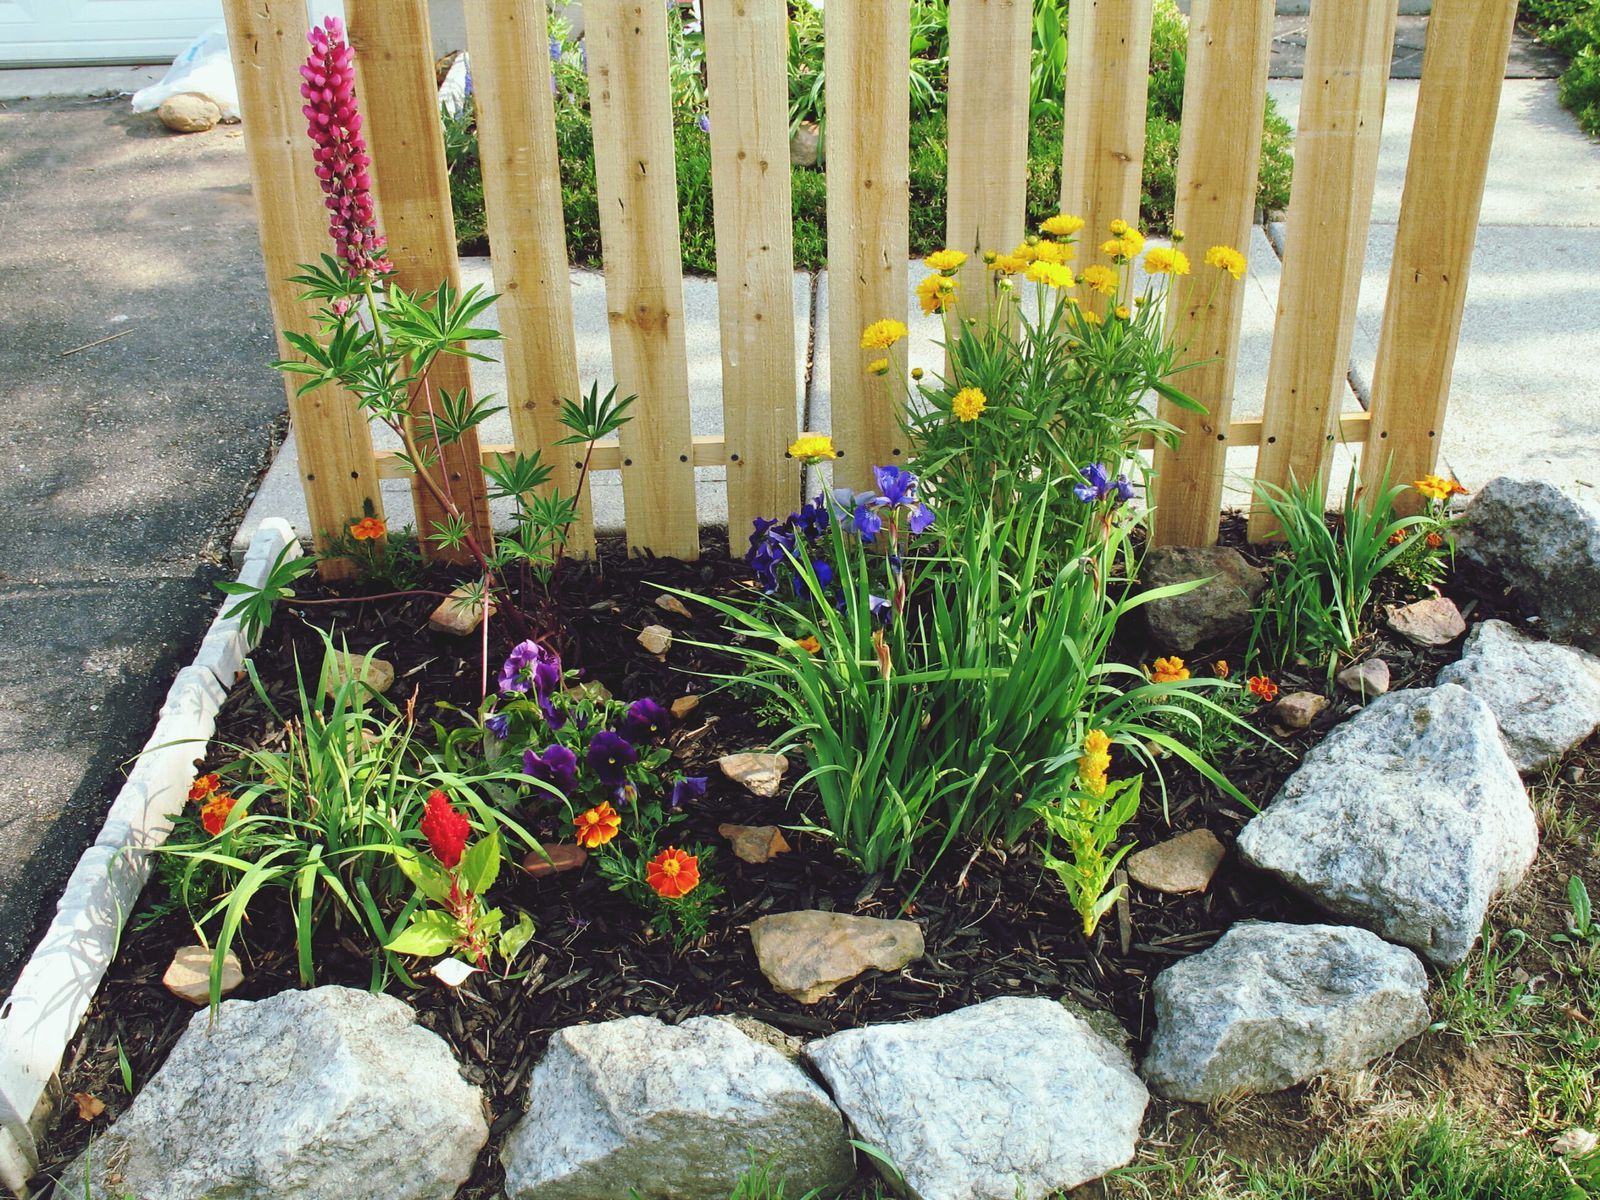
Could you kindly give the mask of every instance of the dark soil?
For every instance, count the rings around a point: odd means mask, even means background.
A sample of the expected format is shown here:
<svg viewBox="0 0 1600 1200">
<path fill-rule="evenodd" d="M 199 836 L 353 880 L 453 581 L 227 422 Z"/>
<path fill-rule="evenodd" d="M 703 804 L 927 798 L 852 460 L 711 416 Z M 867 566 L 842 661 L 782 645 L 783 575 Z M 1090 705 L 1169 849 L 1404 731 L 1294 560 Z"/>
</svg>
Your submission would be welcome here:
<svg viewBox="0 0 1600 1200">
<path fill-rule="evenodd" d="M 1313 908 L 1229 858 L 1203 896 L 1167 896 L 1131 887 L 1125 918 L 1109 918 L 1090 942 L 1035 851 L 971 845 L 949 855 L 921 885 L 867 880 L 820 838 L 789 832 L 793 851 L 759 867 L 722 852 L 714 865 L 727 889 L 706 937 L 680 954 L 590 870 L 537 881 L 506 872 L 495 900 L 533 915 L 538 932 L 519 965 L 531 970 L 515 982 L 476 976 L 457 992 L 424 978 L 419 990 L 395 989 L 456 1052 L 466 1077 L 484 1088 L 492 1114 L 492 1135 L 463 1197 L 498 1196 L 502 1134 L 521 1116 L 526 1079 L 550 1032 L 565 1025 L 650 1013 L 672 1023 L 702 1013 L 746 1014 L 806 1039 L 859 1025 L 935 1015 L 1005 993 L 1064 997 L 1115 1015 L 1138 1049 L 1151 1032 L 1149 983 L 1166 965 L 1209 946 L 1239 919 L 1312 920 Z M 802 790 L 793 807 L 749 795 L 714 768 L 723 753 L 763 747 L 779 734 L 744 699 L 716 690 L 703 675 L 721 668 L 715 652 L 688 645 L 722 637 L 715 615 L 701 605 L 690 620 L 658 608 L 659 583 L 720 595 L 743 587 L 744 565 L 715 547 L 694 563 L 608 554 L 595 564 L 568 564 L 553 588 L 566 631 L 563 659 L 621 699 L 702 694 L 702 703 L 672 735 L 677 767 L 711 777 L 708 795 L 691 815 L 684 840 L 720 845 L 719 822 L 794 825 L 811 798 Z M 43 1145 L 46 1169 L 59 1169 L 128 1104 L 118 1053 L 126 1054 L 136 1089 L 156 1071 L 195 1010 L 168 994 L 159 981 L 175 949 L 196 939 L 180 914 L 144 922 L 138 913 L 62 1070 L 63 1090 L 103 1101 L 106 1111 L 88 1122 L 67 1101 Z M 427 624 L 435 597 L 371 601 L 312 585 L 302 587 L 300 600 L 349 598 L 337 604 L 288 603 L 252 659 L 277 706 L 295 710 L 295 656 L 313 673 L 323 654 L 316 626 L 335 629 L 353 651 L 376 649 L 398 669 L 390 700 L 415 703 L 416 718 L 462 721 L 435 706 L 475 709 L 479 698 L 478 640 L 434 633 Z M 746 926 L 760 914 L 805 908 L 915 918 L 924 928 L 928 956 L 897 975 L 868 974 L 817 1005 L 801 1006 L 765 984 L 751 950 Z M 1204 825 L 1230 845 L 1249 813 L 1181 764 L 1166 769 L 1167 804 L 1148 803 L 1128 834 L 1143 846 Z M 1311 728 L 1277 745 L 1253 741 L 1219 765 L 1242 791 L 1264 807 L 1304 752 L 1358 705 L 1338 690 Z M 260 998 L 297 985 L 291 933 L 279 898 L 262 899 L 240 947 L 247 977 L 236 998 Z M 280 734 L 247 679 L 230 694 L 206 766 L 230 760 L 224 745 L 253 746 Z M 1379 632 L 1363 650 L 1389 660 L 1395 688 L 1427 684 L 1460 647 L 1423 651 Z M 365 950 L 348 938 L 330 937 L 318 948 L 318 982 L 368 987 L 372 970 Z M 1521 618 L 1497 582 L 1460 574 L 1443 587 L 1470 617 Z M 677 638 L 665 664 L 643 650 L 635 639 L 646 624 L 668 624 Z M 1282 690 L 1329 691 L 1324 677 L 1278 676 Z M 491 661 L 497 663 L 514 640 L 504 620 L 491 627 Z M 1123 649 L 1132 661 L 1165 652 L 1131 642 Z M 1224 540 L 1242 542 L 1242 521 L 1232 520 Z M 426 586 L 447 592 L 451 580 L 437 571 Z M 1197 655 L 1189 664 L 1198 676 L 1215 660 Z M 1219 648 L 1218 656 L 1243 659 L 1237 646 Z M 1280 1120 L 1302 1128 L 1292 1108 Z"/>
</svg>

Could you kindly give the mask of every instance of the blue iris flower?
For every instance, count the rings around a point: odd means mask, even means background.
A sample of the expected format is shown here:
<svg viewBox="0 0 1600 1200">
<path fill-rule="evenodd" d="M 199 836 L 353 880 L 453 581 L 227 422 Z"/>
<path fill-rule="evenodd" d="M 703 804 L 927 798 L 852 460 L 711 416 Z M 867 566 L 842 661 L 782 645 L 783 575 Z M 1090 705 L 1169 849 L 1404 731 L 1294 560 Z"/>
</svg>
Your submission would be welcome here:
<svg viewBox="0 0 1600 1200">
<path fill-rule="evenodd" d="M 864 541 L 871 542 L 881 530 L 883 523 L 875 508 L 863 503 L 856 507 L 853 519 L 853 526 Z"/>
<path fill-rule="evenodd" d="M 1095 463 L 1080 469 L 1084 482 L 1073 485 L 1073 493 L 1080 502 L 1093 504 L 1110 500 L 1114 506 L 1129 502 L 1134 496 L 1133 486 L 1124 474 L 1120 474 L 1113 480 L 1105 464 Z"/>
<path fill-rule="evenodd" d="M 484 719 L 484 726 L 491 734 L 500 739 L 505 739 L 509 732 L 509 716 L 502 713 L 490 713 Z"/>
</svg>

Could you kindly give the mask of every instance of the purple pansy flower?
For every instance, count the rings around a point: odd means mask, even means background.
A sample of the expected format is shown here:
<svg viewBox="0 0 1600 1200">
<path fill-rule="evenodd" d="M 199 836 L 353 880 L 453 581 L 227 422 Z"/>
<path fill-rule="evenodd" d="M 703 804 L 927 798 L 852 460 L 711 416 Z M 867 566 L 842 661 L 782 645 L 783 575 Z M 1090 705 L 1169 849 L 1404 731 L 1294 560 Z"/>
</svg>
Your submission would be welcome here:
<svg viewBox="0 0 1600 1200">
<path fill-rule="evenodd" d="M 1120 474 L 1113 480 L 1104 464 L 1095 463 L 1081 469 L 1080 473 L 1085 481 L 1073 486 L 1074 495 L 1082 502 L 1091 504 L 1109 500 L 1116 506 L 1125 503 L 1133 498 L 1134 490 L 1125 474 Z"/>
<path fill-rule="evenodd" d="M 559 744 L 552 744 L 541 753 L 536 753 L 530 749 L 524 752 L 523 769 L 525 774 L 549 784 L 565 795 L 571 795 L 577 784 L 577 756 L 570 748 Z"/>
<path fill-rule="evenodd" d="M 669 718 L 667 710 L 654 699 L 645 698 L 632 702 L 621 722 L 619 731 L 624 738 L 636 745 L 657 742 L 666 734 Z"/>
<path fill-rule="evenodd" d="M 709 134 L 710 128 L 710 122 L 708 114 L 701 114 L 696 123 L 699 130 L 703 133 Z"/>
<path fill-rule="evenodd" d="M 674 784 L 669 806 L 674 810 L 682 809 L 687 803 L 703 799 L 707 789 L 707 776 L 681 777 Z"/>
<path fill-rule="evenodd" d="M 617 733 L 607 730 L 602 730 L 594 735 L 586 754 L 586 761 L 603 784 L 612 787 L 618 787 L 626 783 L 626 768 L 637 762 L 637 752 L 633 744 Z"/>
<path fill-rule="evenodd" d="M 557 654 L 540 643 L 527 639 L 512 648 L 501 669 L 498 680 L 501 692 L 527 692 L 531 685 L 536 697 L 546 697 L 560 685 L 562 678 L 561 662 Z"/>
</svg>

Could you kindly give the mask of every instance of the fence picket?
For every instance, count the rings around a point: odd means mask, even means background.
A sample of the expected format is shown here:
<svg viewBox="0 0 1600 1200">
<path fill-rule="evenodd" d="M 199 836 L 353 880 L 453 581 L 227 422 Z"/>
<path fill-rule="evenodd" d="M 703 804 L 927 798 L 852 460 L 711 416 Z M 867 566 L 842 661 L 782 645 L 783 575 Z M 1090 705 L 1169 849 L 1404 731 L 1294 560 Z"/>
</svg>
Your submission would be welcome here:
<svg viewBox="0 0 1600 1200">
<path fill-rule="evenodd" d="M 897 416 L 903 404 L 902 383 L 907 362 L 904 340 L 885 353 L 860 348 L 863 327 L 879 320 L 906 317 L 909 246 L 909 0 L 885 0 L 880 4 L 838 3 L 825 5 L 826 130 L 829 320 L 832 433 L 842 456 L 833 469 L 840 485 L 867 486 L 873 465 L 891 464 L 905 452 Z M 865 366 L 879 356 L 898 366 L 884 376 L 867 375 Z"/>
<path fill-rule="evenodd" d="M 1368 489 L 1376 489 L 1387 466 L 1394 482 L 1408 482 L 1436 469 L 1446 408 L 1499 101 L 1517 5 L 1515 0 L 1435 0 L 1427 35 L 1422 76 L 1371 396 L 1372 433 L 1362 460 L 1363 480 Z M 1409 513 L 1421 503 L 1416 493 L 1405 493 L 1398 507 Z"/>
<path fill-rule="evenodd" d="M 1312 5 L 1278 311 L 1269 370 L 1257 480 L 1279 485 L 1328 480 L 1337 436 L 1371 211 L 1385 97 L 1396 18 L 1396 0 L 1347 0 Z M 1256 503 L 1250 517 L 1250 540 L 1260 541 L 1276 530 L 1268 512 Z"/>
<path fill-rule="evenodd" d="M 546 0 L 477 0 L 464 6 L 472 65 L 487 222 L 504 347 L 508 406 L 515 448 L 524 455 L 538 454 L 551 471 L 549 486 L 571 496 L 580 474 L 571 448 L 555 444 L 569 433 L 559 422 L 562 400 L 578 397 L 580 386 L 556 139 Z M 577 556 L 591 552 L 594 544 L 589 497 L 586 490 L 566 547 Z"/>
<path fill-rule="evenodd" d="M 597 186 L 614 375 L 621 394 L 637 394 L 631 421 L 621 429 L 623 490 L 629 549 L 690 558 L 697 556 L 699 547 L 690 425 L 683 292 L 665 6 L 630 0 L 588 0 L 584 10 Z"/>
<path fill-rule="evenodd" d="M 1182 432 L 1177 448 L 1156 447 L 1154 545 L 1211 545 L 1217 538 L 1246 283 L 1204 267 L 1200 261 L 1208 248 L 1221 243 L 1248 252 L 1255 202 L 1275 8 L 1274 0 L 1194 0 L 1190 17 L 1183 124 L 1180 138 L 1175 227 L 1184 231 L 1194 271 L 1188 281 L 1175 280 L 1168 307 L 1168 321 L 1185 347 L 1180 362 L 1193 365 L 1175 382 L 1208 410 L 1199 414 L 1162 400 L 1158 414 Z"/>
<path fill-rule="evenodd" d="M 355 49 L 359 99 L 370 152 L 380 231 L 386 236 L 397 283 L 408 290 L 432 291 L 443 281 L 459 288 L 460 276 L 431 48 L 431 38 L 426 0 L 346 0 L 350 40 Z M 459 441 L 444 447 L 434 471 L 444 490 L 469 522 L 481 546 L 493 539 L 477 435 L 470 429 Z M 447 512 L 418 478 L 412 481 L 418 535 L 429 556 L 462 563 L 473 559 L 464 547 L 453 549 L 435 547 L 427 538 Z M 414 399 L 413 415 L 426 416 L 440 391 L 472 390 L 467 359 L 442 356 L 430 372 L 431 388 Z"/>
<path fill-rule="evenodd" d="M 290 357 L 281 330 L 315 334 L 317 325 L 288 276 L 333 250 L 326 231 L 325 211 L 298 93 L 298 70 L 308 51 L 304 0 L 226 0 L 224 10 L 242 107 L 250 116 L 244 131 L 279 355 Z M 369 424 L 352 397 L 331 385 L 297 396 L 298 378 L 284 376 L 311 532 L 318 550 L 364 515 L 367 504 L 381 517 L 383 509 Z M 348 559 L 323 559 L 318 565 L 323 579 L 349 579 L 355 567 Z"/>
<path fill-rule="evenodd" d="M 783 515 L 795 501 L 795 479 L 783 457 L 798 428 L 794 383 L 793 226 L 788 130 L 786 0 L 704 0 L 721 347 L 729 532 L 735 549 L 755 517 Z"/>
<path fill-rule="evenodd" d="M 949 12 L 947 246 L 969 255 L 959 274 L 961 288 L 956 311 L 964 318 L 987 318 L 988 272 L 981 258 L 985 251 L 1007 252 L 1021 242 L 1025 229 L 1032 5 L 1026 0 L 951 0 Z M 997 122 L 996 113 L 1010 115 Z"/>
</svg>

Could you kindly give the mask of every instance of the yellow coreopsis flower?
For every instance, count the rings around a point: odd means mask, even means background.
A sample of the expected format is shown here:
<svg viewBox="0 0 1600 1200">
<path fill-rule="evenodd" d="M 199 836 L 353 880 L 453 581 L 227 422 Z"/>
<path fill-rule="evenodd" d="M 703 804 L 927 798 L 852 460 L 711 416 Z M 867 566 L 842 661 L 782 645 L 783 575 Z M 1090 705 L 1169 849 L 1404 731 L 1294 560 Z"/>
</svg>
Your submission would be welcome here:
<svg viewBox="0 0 1600 1200">
<path fill-rule="evenodd" d="M 1043 284 L 1052 288 L 1059 289 L 1072 287 L 1076 280 L 1070 268 L 1052 263 L 1040 261 L 1031 265 L 1026 272 L 1026 278 L 1034 282 Z"/>
<path fill-rule="evenodd" d="M 1071 237 L 1083 229 L 1086 223 L 1084 219 L 1080 217 L 1063 213 L 1052 216 L 1045 220 L 1040 227 L 1041 231 L 1046 234 L 1057 237 Z"/>
<path fill-rule="evenodd" d="M 1187 275 L 1191 272 L 1189 258 L 1181 251 L 1171 248 L 1157 246 L 1150 249 L 1145 255 L 1144 268 L 1149 274 L 1162 274 Z"/>
<path fill-rule="evenodd" d="M 1015 247 L 1010 256 L 1026 263 L 1032 263 L 1037 257 L 1037 240 L 1031 242 L 1026 240 Z"/>
<path fill-rule="evenodd" d="M 1131 315 L 1131 311 L 1127 305 L 1118 305 L 1114 310 L 1114 315 L 1123 320 L 1129 319 Z"/>
<path fill-rule="evenodd" d="M 942 249 L 927 256 L 924 261 L 929 270 L 942 274 L 954 273 L 966 262 L 968 256 L 963 252 L 951 249 Z"/>
<path fill-rule="evenodd" d="M 1083 284 L 1096 292 L 1107 295 L 1115 294 L 1119 278 L 1116 271 L 1102 264 L 1094 264 L 1085 269 L 1082 276 Z"/>
<path fill-rule="evenodd" d="M 887 374 L 890 368 L 889 360 L 886 358 L 881 358 L 872 361 L 867 367 L 867 372 L 873 375 L 882 376 Z"/>
<path fill-rule="evenodd" d="M 1228 272 L 1235 280 L 1242 279 L 1247 263 L 1245 256 L 1238 251 L 1225 245 L 1211 246 L 1204 256 L 1205 264 Z"/>
<path fill-rule="evenodd" d="M 1112 236 L 1120 239 L 1129 231 L 1130 227 L 1126 221 L 1121 219 L 1115 219 L 1110 223 L 1109 230 Z"/>
<path fill-rule="evenodd" d="M 811 464 L 834 460 L 837 456 L 831 437 L 826 435 L 803 434 L 792 443 L 788 452 L 791 457 L 799 461 Z"/>
<path fill-rule="evenodd" d="M 1027 270 L 1029 263 L 1028 259 L 1012 254 L 1000 254 L 994 256 L 993 260 L 988 263 L 990 269 L 1005 275 L 1021 274 Z"/>
<path fill-rule="evenodd" d="M 960 422 L 966 423 L 976 420 L 987 408 L 987 398 L 980 389 L 973 387 L 962 388 L 953 398 L 951 406 L 952 415 Z"/>
<path fill-rule="evenodd" d="M 955 279 L 941 274 L 931 274 L 923 279 L 917 286 L 916 291 L 923 314 L 928 315 L 944 311 L 955 303 L 959 285 Z"/>
<path fill-rule="evenodd" d="M 1085 323 L 1095 326 L 1099 326 L 1103 325 L 1103 320 L 1099 314 L 1090 309 L 1083 309 L 1080 314 Z"/>
<path fill-rule="evenodd" d="M 1071 261 L 1076 257 L 1076 248 L 1064 243 L 1049 241 L 1040 241 L 1035 247 L 1035 261 L 1062 265 Z"/>
<path fill-rule="evenodd" d="M 864 330 L 861 341 L 861 349 L 885 350 L 908 335 L 908 328 L 903 322 L 891 319 L 884 319 L 871 324 Z"/>
</svg>

